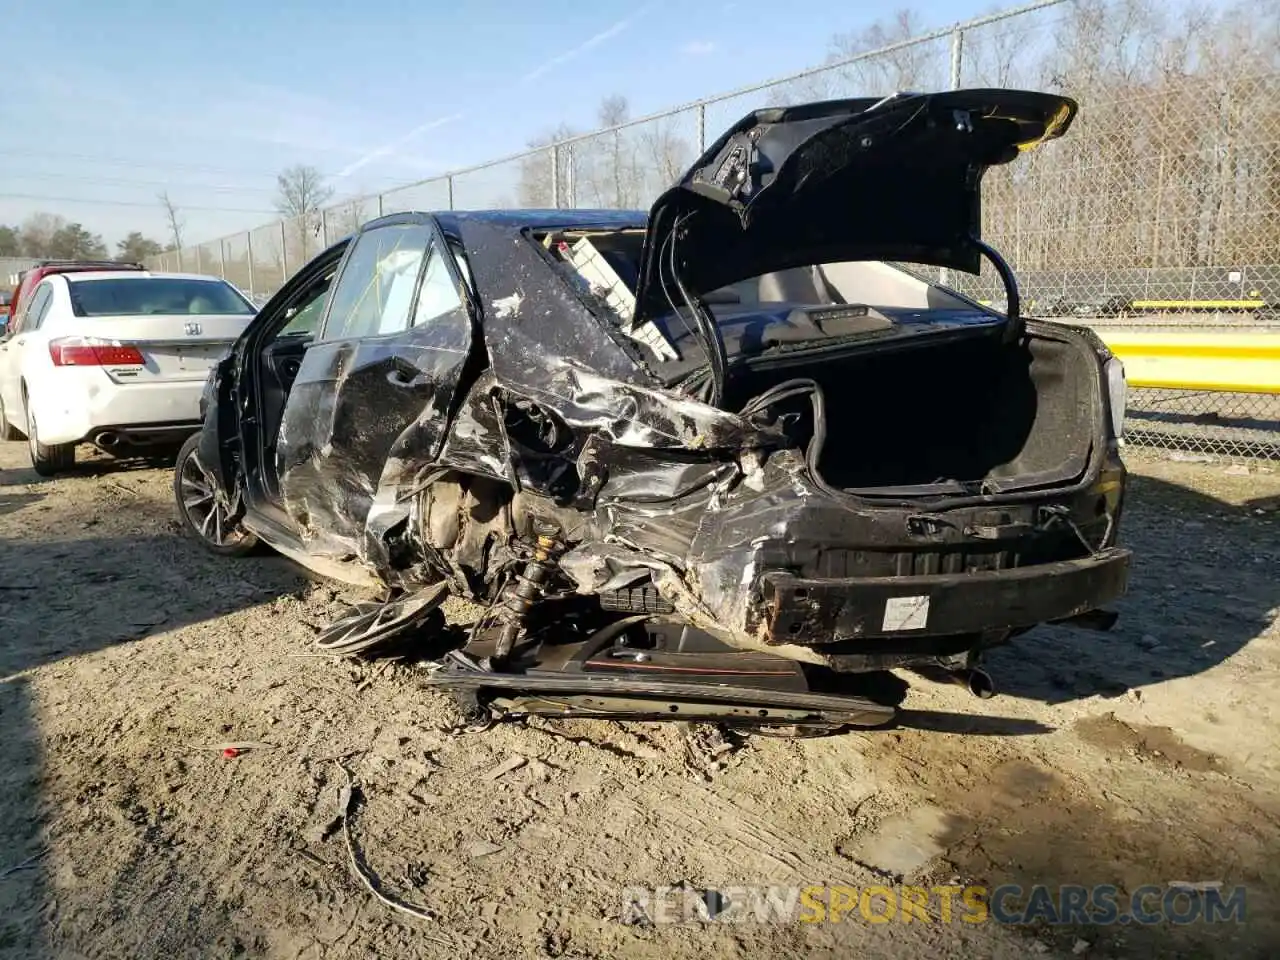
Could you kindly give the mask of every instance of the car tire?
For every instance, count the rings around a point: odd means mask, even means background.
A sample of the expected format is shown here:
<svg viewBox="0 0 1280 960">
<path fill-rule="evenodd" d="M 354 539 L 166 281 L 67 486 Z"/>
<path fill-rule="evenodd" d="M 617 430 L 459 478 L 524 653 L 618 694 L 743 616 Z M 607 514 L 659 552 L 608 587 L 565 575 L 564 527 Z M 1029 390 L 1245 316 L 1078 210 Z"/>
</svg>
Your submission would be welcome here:
<svg viewBox="0 0 1280 960">
<path fill-rule="evenodd" d="M 44 477 L 51 477 L 74 467 L 76 443 L 44 444 L 39 440 L 37 424 L 29 399 L 24 396 L 24 404 L 26 408 L 26 429 L 29 453 L 32 467 L 37 474 Z"/>
<path fill-rule="evenodd" d="M 235 524 L 230 523 L 226 508 L 218 502 L 214 494 L 214 485 L 199 460 L 198 451 L 201 433 L 196 433 L 187 439 L 177 454 L 174 470 L 173 487 L 176 504 L 183 527 L 209 551 L 220 556 L 246 556 L 257 547 L 257 538 Z"/>
<path fill-rule="evenodd" d="M 21 431 L 11 425 L 8 421 L 2 397 L 0 397 L 0 441 L 19 441 L 25 439 Z"/>
</svg>

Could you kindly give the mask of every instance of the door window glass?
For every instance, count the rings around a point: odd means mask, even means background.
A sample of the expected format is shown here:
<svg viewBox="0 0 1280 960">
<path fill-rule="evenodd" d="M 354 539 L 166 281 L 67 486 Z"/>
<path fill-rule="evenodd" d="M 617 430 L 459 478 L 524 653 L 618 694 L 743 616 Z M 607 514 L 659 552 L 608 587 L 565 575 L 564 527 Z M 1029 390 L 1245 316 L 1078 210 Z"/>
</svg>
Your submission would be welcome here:
<svg viewBox="0 0 1280 960">
<path fill-rule="evenodd" d="M 332 279 L 331 275 L 307 291 L 292 310 L 292 316 L 277 336 L 283 337 L 313 335 L 317 329 L 326 301 L 326 296 Z"/>
<path fill-rule="evenodd" d="M 31 329 L 39 329 L 51 309 L 54 293 L 51 285 L 46 283 L 37 294 L 39 301 L 34 307 L 31 324 Z"/>
<path fill-rule="evenodd" d="M 466 318 L 458 313 L 463 308 L 463 301 L 454 279 L 448 269 L 446 259 L 437 243 L 432 246 L 425 271 L 414 316 L 414 326 L 423 326 L 438 322 L 467 323 Z"/>
<path fill-rule="evenodd" d="M 52 298 L 51 286 L 45 282 L 37 289 L 26 308 L 24 318 L 21 325 L 23 331 L 37 330 Z"/>
<path fill-rule="evenodd" d="M 323 334 L 323 340 L 349 339 L 390 334 L 408 329 L 414 287 L 430 236 L 429 227 L 421 224 L 393 224 L 370 230 L 357 237 L 333 292 L 332 303 Z"/>
</svg>

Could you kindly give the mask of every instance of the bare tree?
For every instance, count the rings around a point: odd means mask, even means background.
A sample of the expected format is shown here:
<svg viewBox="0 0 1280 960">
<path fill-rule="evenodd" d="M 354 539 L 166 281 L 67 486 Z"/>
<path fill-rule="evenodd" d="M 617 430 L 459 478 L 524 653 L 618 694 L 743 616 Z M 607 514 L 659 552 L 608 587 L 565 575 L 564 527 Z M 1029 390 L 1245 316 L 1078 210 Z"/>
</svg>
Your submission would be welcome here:
<svg viewBox="0 0 1280 960">
<path fill-rule="evenodd" d="M 1024 15 L 1005 20 L 965 34 L 963 48 L 961 86 L 1007 87 L 1020 83 L 1031 83 L 1030 68 L 1039 61 L 1041 54 L 1034 42 L 1039 24 L 1033 15 Z"/>
<path fill-rule="evenodd" d="M 564 144 L 565 141 L 577 136 L 577 131 L 563 122 L 552 131 L 529 141 L 528 146 L 538 151 L 522 159 L 517 190 L 518 205 L 525 208 L 571 207 L 576 205 L 576 194 L 581 184 L 584 165 L 581 144 Z M 557 151 L 550 149 L 557 144 L 563 144 Z"/>
<path fill-rule="evenodd" d="M 166 190 L 157 196 L 164 210 L 170 233 L 172 249 L 181 251 L 182 247 L 182 234 L 185 224 L 184 220 L 180 217 L 179 210 L 177 206 L 170 197 Z"/>
<path fill-rule="evenodd" d="M 600 146 L 599 159 L 602 169 L 597 171 L 598 183 L 607 187 L 602 192 L 602 205 L 618 209 L 629 209 L 637 205 L 642 179 L 626 130 L 613 130 L 605 134 L 594 145 Z M 603 100 L 598 109 L 598 122 L 603 129 L 620 126 L 630 119 L 629 103 L 623 95 L 610 95 Z"/>
<path fill-rule="evenodd" d="M 19 233 L 23 254 L 28 257 L 52 257 L 55 240 L 68 224 L 64 217 L 41 212 L 30 215 L 22 224 Z"/>
<path fill-rule="evenodd" d="M 937 56 L 937 48 L 929 44 L 909 44 L 885 53 L 867 57 L 840 69 L 841 85 L 857 92 L 861 96 L 877 96 L 905 90 L 939 89 L 945 86 L 946 59 Z M 923 32 L 920 13 L 904 8 L 898 10 L 889 21 L 879 21 L 860 31 L 832 37 L 829 60 L 836 62 L 907 41 Z"/>
<path fill-rule="evenodd" d="M 286 169 L 277 176 L 276 210 L 292 224 L 301 249 L 302 261 L 309 259 L 313 247 L 312 238 L 320 234 L 322 226 L 319 216 L 321 209 L 333 197 L 334 189 L 326 184 L 320 171 L 312 166 L 299 164 Z"/>
<path fill-rule="evenodd" d="M 641 157 L 652 176 L 645 186 L 646 197 L 641 198 L 644 204 L 651 203 L 659 193 L 672 186 L 694 160 L 694 147 L 690 142 L 677 134 L 670 117 L 650 122 L 640 134 Z"/>
<path fill-rule="evenodd" d="M 373 217 L 365 215 L 363 201 L 355 200 L 334 210 L 329 222 L 337 236 L 344 236 L 356 233 L 362 225 Z"/>
</svg>

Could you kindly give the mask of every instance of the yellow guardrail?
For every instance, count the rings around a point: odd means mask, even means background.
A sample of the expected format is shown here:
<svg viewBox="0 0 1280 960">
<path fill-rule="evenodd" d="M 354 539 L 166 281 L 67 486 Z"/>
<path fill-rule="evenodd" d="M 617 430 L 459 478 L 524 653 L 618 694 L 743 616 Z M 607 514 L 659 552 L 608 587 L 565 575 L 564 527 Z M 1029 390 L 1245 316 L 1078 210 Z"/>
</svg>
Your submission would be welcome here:
<svg viewBox="0 0 1280 960">
<path fill-rule="evenodd" d="M 1131 332 L 1112 328 L 1095 331 L 1113 353 L 1123 361 L 1128 384 L 1137 387 L 1255 393 L 1280 394 L 1280 334 L 1257 333 L 1249 334 L 1205 331 L 1186 333 Z"/>
<path fill-rule="evenodd" d="M 1238 310 L 1255 311 L 1267 308 L 1270 304 L 1267 300 L 1255 298 L 1241 299 L 1137 299 L 1123 302 L 1126 310 L 1137 311 L 1195 312 L 1207 310 L 1218 311 L 1234 311 Z M 1036 300 L 1028 300 L 1023 303 L 1023 311 L 1028 315 L 1035 315 Z M 978 299 L 977 302 L 985 306 L 991 306 L 994 302 L 989 299 Z"/>
<path fill-rule="evenodd" d="M 1132 301 L 1130 305 L 1133 310 L 1145 310 L 1149 309 L 1176 311 L 1183 310 L 1257 310 L 1267 306 L 1267 301 L 1260 299 L 1239 299 L 1171 300 L 1141 299 Z"/>
</svg>

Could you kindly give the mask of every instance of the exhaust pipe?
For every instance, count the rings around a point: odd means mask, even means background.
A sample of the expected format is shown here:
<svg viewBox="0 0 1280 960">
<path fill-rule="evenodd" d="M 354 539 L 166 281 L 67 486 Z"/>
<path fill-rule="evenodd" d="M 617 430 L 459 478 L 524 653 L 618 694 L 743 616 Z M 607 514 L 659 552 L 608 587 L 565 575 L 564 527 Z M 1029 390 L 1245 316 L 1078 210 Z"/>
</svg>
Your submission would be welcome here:
<svg viewBox="0 0 1280 960">
<path fill-rule="evenodd" d="M 954 681 L 966 687 L 970 694 L 980 699 L 991 699 L 995 694 L 995 685 L 991 677 L 986 671 L 979 668 L 971 668 L 952 672 L 950 675 Z"/>
<path fill-rule="evenodd" d="M 122 441 L 119 434 L 111 431 L 104 431 L 94 437 L 94 444 L 104 449 L 112 449 L 118 446 Z"/>
</svg>

